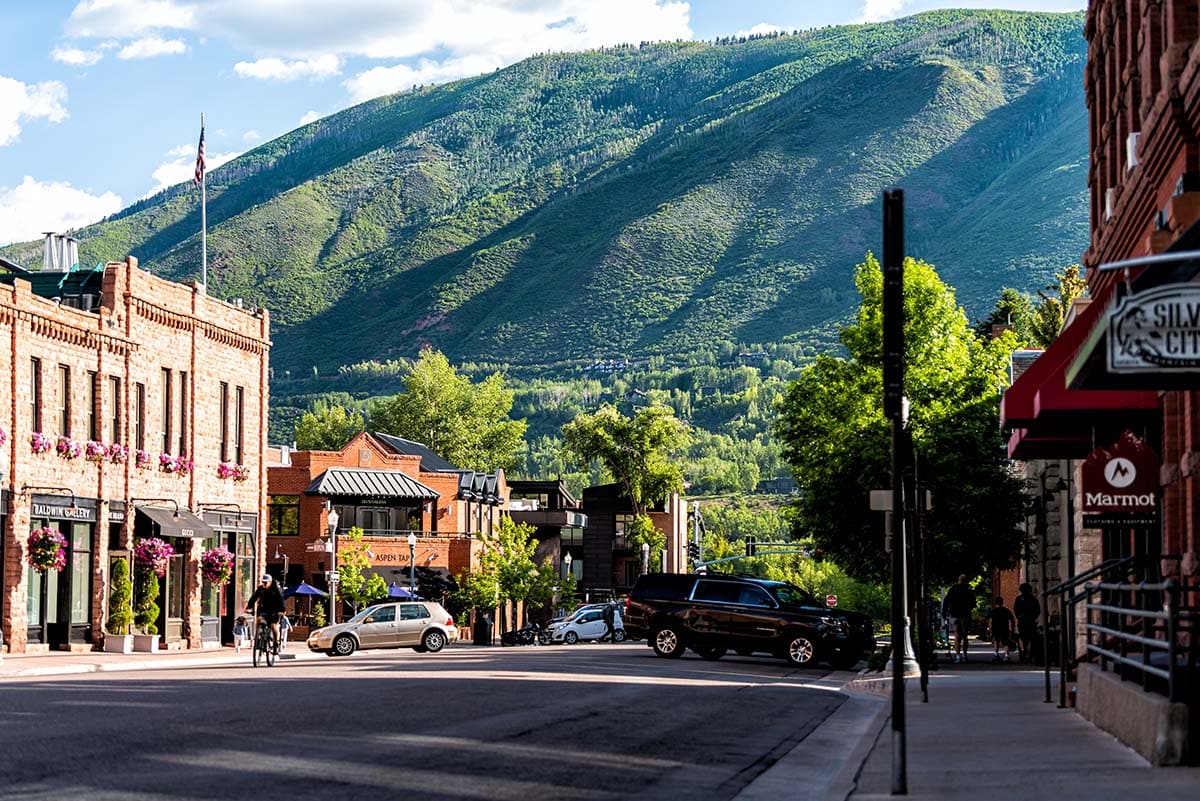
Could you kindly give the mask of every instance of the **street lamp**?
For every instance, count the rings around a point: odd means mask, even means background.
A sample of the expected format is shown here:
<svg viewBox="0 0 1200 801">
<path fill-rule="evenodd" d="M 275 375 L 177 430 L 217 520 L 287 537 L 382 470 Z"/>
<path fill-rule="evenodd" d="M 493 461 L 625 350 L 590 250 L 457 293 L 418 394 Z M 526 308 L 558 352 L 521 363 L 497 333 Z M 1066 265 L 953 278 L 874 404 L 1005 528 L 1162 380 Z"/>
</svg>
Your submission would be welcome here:
<svg viewBox="0 0 1200 801">
<path fill-rule="evenodd" d="M 336 561 L 336 538 L 339 520 L 339 515 L 335 509 L 330 508 L 327 517 L 327 527 L 329 535 L 328 549 L 330 554 L 329 588 L 330 608 L 330 625 L 336 624 L 336 614 L 337 610 L 336 597 L 337 584 Z"/>
<path fill-rule="evenodd" d="M 649 557 L 650 547 L 648 543 L 643 542 L 641 545 L 641 574 L 645 576 L 648 572 L 649 566 Z"/>
<path fill-rule="evenodd" d="M 410 551 L 410 592 L 415 593 L 415 548 L 417 539 L 414 533 L 410 532 L 407 537 L 407 541 Z"/>
<path fill-rule="evenodd" d="M 289 569 L 290 558 L 287 553 L 281 553 L 279 546 L 277 544 L 274 555 L 274 559 L 282 559 L 284 563 L 282 586 L 286 589 Z"/>
</svg>

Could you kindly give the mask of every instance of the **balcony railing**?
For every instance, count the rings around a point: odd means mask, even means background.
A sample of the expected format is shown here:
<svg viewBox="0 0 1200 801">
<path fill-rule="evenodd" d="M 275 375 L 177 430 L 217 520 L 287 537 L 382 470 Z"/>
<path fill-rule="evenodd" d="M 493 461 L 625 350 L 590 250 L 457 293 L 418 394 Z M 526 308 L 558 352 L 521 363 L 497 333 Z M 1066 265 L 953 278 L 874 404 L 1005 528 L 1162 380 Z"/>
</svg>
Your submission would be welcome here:
<svg viewBox="0 0 1200 801">
<path fill-rule="evenodd" d="M 433 531 L 385 529 L 362 529 L 364 537 L 381 538 L 390 538 L 407 539 L 409 534 L 413 534 L 419 539 L 430 539 L 434 538 L 451 539 L 472 539 L 476 533 L 456 531 Z M 339 528 L 338 535 L 345 536 L 350 528 Z"/>
</svg>

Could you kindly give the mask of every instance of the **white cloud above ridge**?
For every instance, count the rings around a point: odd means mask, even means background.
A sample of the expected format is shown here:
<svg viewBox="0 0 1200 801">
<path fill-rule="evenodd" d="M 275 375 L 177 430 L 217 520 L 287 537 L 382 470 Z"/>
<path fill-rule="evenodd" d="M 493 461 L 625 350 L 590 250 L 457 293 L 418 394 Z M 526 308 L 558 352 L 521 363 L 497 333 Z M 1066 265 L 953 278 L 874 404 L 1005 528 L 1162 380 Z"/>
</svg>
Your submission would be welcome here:
<svg viewBox="0 0 1200 801">
<path fill-rule="evenodd" d="M 871 23 L 891 19 L 901 15 L 905 5 L 905 0 L 863 0 L 861 12 L 856 21 L 862 23 Z"/>
<path fill-rule="evenodd" d="M 97 195 L 73 186 L 68 182 L 38 181 L 27 175 L 19 185 L 11 188 L 0 186 L 0 245 L 37 238 L 45 231 L 63 231 L 87 225 L 121 209 L 123 205 L 121 198 L 110 191 Z"/>
<path fill-rule="evenodd" d="M 776 32 L 789 33 L 792 29 L 787 27 L 764 22 L 753 25 L 747 29 L 738 31 L 734 36 L 741 37 L 745 37 L 768 34 Z"/>
<path fill-rule="evenodd" d="M 60 123 L 69 116 L 66 107 L 67 87 L 59 81 L 47 81 L 35 84 L 26 84 L 20 81 L 0 75 L 0 148 L 17 140 L 21 132 L 21 125 L 26 121 L 44 119 L 52 123 Z"/>
<path fill-rule="evenodd" d="M 301 117 L 298 124 L 302 126 L 306 125 L 321 119 L 323 115 L 314 110 L 309 110 Z"/>
<path fill-rule="evenodd" d="M 151 175 L 155 182 L 154 186 L 141 197 L 144 199 L 177 184 L 193 180 L 197 153 L 197 143 L 179 145 L 171 148 L 165 153 L 167 160 L 159 164 L 153 171 Z M 206 172 L 210 173 L 215 169 L 240 155 L 244 151 L 230 151 L 225 153 L 205 152 Z"/>
<path fill-rule="evenodd" d="M 171 55 L 182 54 L 188 50 L 187 44 L 180 39 L 166 39 L 156 36 L 148 36 L 136 40 L 125 46 L 118 52 L 117 57 L 122 60 L 131 60 L 151 58 L 163 55 Z"/>
<path fill-rule="evenodd" d="M 267 80 L 290 81 L 305 77 L 323 78 L 338 74 L 340 70 L 341 61 L 336 55 L 322 55 L 310 59 L 288 60 L 272 57 L 265 57 L 252 62 L 237 62 L 234 66 L 234 70 L 240 77 Z"/>
<path fill-rule="evenodd" d="M 73 66 L 87 67 L 96 64 L 103 58 L 103 54 L 95 50 L 86 50 L 69 47 L 55 47 L 51 52 L 52 59 L 61 63 Z"/>
</svg>

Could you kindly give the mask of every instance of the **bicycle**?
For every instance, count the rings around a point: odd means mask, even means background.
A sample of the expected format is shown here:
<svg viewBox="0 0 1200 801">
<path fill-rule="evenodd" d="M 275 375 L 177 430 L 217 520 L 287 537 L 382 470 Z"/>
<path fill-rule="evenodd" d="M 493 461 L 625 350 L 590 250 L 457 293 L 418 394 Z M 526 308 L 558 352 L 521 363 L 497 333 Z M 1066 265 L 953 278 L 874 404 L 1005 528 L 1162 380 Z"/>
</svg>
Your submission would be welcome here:
<svg viewBox="0 0 1200 801">
<path fill-rule="evenodd" d="M 271 625 L 260 616 L 255 617 L 255 633 L 252 654 L 253 667 L 258 667 L 260 663 L 260 658 L 265 662 L 266 666 L 271 667 L 275 664 L 278 647 L 277 639 Z"/>
</svg>

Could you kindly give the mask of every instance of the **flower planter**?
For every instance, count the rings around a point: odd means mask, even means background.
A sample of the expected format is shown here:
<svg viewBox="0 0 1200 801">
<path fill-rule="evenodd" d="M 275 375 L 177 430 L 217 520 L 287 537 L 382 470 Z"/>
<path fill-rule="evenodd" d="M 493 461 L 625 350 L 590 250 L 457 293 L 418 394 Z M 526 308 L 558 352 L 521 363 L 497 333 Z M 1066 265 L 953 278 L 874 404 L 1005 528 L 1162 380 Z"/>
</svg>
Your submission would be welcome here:
<svg viewBox="0 0 1200 801">
<path fill-rule="evenodd" d="M 159 650 L 159 643 L 160 635 L 135 634 L 131 635 L 134 641 L 133 646 L 134 651 L 148 653 L 157 653 Z"/>
<path fill-rule="evenodd" d="M 134 652 L 134 635 L 123 635 L 105 634 L 103 644 L 103 652 L 128 654 Z"/>
</svg>

